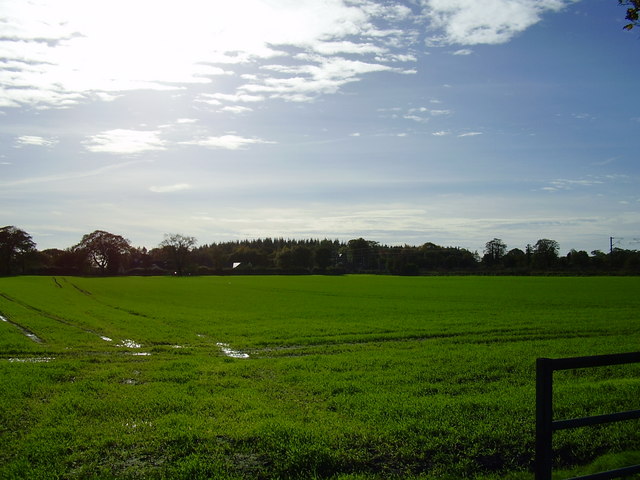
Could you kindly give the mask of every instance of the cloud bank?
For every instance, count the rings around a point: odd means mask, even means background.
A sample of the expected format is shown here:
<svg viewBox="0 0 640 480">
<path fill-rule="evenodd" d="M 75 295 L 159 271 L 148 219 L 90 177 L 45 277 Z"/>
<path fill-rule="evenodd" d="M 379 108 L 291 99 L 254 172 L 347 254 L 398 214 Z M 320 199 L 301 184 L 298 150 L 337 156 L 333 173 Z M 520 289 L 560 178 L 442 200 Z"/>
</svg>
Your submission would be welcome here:
<svg viewBox="0 0 640 480">
<path fill-rule="evenodd" d="M 312 101 L 320 95 L 334 94 L 346 85 L 374 73 L 412 74 L 422 45 L 470 45 L 503 43 L 538 22 L 546 12 L 559 11 L 573 0 L 423 0 L 417 3 L 333 0 L 245 0 L 241 2 L 214 2 L 199 0 L 155 2 L 150 0 L 97 2 L 77 0 L 41 0 L 37 2 L 6 0 L 0 4 L 3 33 L 0 41 L 0 108 L 34 107 L 39 109 L 66 108 L 93 100 L 111 101 L 123 92 L 142 90 L 179 90 L 189 85 L 214 86 L 214 92 L 203 92 L 199 98 L 206 102 L 254 102 L 273 98 L 296 102 Z M 221 76 L 245 80 L 230 91 L 216 91 L 215 85 Z M 468 54 L 470 50 L 461 48 L 456 54 Z"/>
</svg>

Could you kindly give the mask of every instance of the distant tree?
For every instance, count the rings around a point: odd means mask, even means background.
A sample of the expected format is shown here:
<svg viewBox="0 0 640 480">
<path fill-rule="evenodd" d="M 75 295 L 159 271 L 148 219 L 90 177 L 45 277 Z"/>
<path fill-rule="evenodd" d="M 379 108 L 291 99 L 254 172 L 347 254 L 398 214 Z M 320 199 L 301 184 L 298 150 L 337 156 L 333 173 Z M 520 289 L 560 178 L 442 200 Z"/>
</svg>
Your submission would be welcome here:
<svg viewBox="0 0 640 480">
<path fill-rule="evenodd" d="M 485 248 L 484 253 L 483 262 L 489 265 L 494 265 L 498 264 L 507 252 L 507 246 L 502 240 L 498 238 L 494 238 L 485 244 Z"/>
<path fill-rule="evenodd" d="M 326 269 L 332 265 L 334 255 L 333 250 L 330 245 L 321 245 L 315 250 L 314 254 L 315 264 L 322 270 Z"/>
<path fill-rule="evenodd" d="M 197 241 L 195 237 L 178 234 L 165 234 L 165 239 L 158 245 L 167 252 L 178 275 L 183 275 L 187 259 L 190 253 L 196 245 Z"/>
<path fill-rule="evenodd" d="M 348 241 L 346 250 L 347 260 L 356 271 L 363 270 L 368 270 L 374 267 L 375 263 L 378 258 L 377 251 L 379 245 L 378 242 L 366 240 L 362 238 L 354 239 Z"/>
<path fill-rule="evenodd" d="M 528 263 L 527 254 L 520 249 L 515 248 L 508 251 L 503 258 L 503 263 L 505 267 L 510 268 L 521 268 L 526 267 Z"/>
<path fill-rule="evenodd" d="M 618 0 L 619 5 L 627 7 L 626 15 L 625 19 L 631 23 L 625 24 L 623 28 L 627 30 L 631 30 L 636 26 L 640 25 L 639 21 L 640 17 L 640 0 Z"/>
<path fill-rule="evenodd" d="M 36 244 L 28 233 L 14 226 L 5 226 L 0 229 L 0 275 L 11 275 L 19 266 L 23 274 L 25 269 L 25 260 L 27 256 L 35 251 Z"/>
<path fill-rule="evenodd" d="M 556 264 L 558 257 L 559 249 L 559 245 L 557 241 L 548 239 L 539 239 L 533 247 L 533 262 L 535 267 L 540 268 L 546 268 L 551 267 Z"/>
<path fill-rule="evenodd" d="M 228 257 L 228 264 L 237 263 L 242 263 L 243 268 L 260 267 L 269 266 L 266 255 L 260 250 L 256 248 L 244 245 L 240 245 L 233 249 L 233 250 Z"/>
<path fill-rule="evenodd" d="M 584 268 L 589 266 L 590 260 L 588 253 L 585 251 L 578 251 L 572 248 L 567 254 L 566 258 L 569 266 L 579 268 Z"/>
<path fill-rule="evenodd" d="M 118 274 L 122 265 L 124 256 L 128 254 L 132 248 L 129 241 L 121 236 L 100 230 L 97 230 L 89 234 L 84 235 L 80 243 L 75 246 L 74 250 L 79 251 L 84 253 L 91 267 L 97 267 L 101 274 Z"/>
<path fill-rule="evenodd" d="M 85 256 L 83 252 L 69 248 L 64 250 L 53 248 L 44 250 L 41 252 L 46 258 L 44 272 L 57 275 L 77 275 L 81 271 L 83 263 L 85 262 Z"/>
</svg>

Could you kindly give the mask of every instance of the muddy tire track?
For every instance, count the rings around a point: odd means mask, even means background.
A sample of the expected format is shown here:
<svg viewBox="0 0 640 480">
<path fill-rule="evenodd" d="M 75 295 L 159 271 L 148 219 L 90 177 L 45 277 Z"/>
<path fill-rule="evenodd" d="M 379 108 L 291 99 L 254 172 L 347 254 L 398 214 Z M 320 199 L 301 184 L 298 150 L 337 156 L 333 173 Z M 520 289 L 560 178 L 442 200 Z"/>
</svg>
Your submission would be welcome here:
<svg viewBox="0 0 640 480">
<path fill-rule="evenodd" d="M 0 321 L 7 323 L 13 326 L 18 329 L 21 333 L 31 340 L 35 342 L 40 344 L 45 343 L 44 340 L 39 337 L 32 331 L 26 327 L 18 323 L 11 320 L 5 315 L 0 312 Z"/>
<path fill-rule="evenodd" d="M 69 284 L 70 285 L 79 292 L 86 296 L 91 297 L 92 295 L 92 293 L 80 287 L 72 282 L 70 282 L 67 278 L 63 278 L 63 280 L 64 282 Z"/>
<path fill-rule="evenodd" d="M 82 288 L 70 281 L 65 278 L 63 280 L 85 296 L 90 297 L 94 301 L 99 304 L 115 310 L 127 313 L 134 316 L 152 319 L 155 318 L 148 315 L 132 310 L 110 304 L 99 300 L 89 291 Z"/>
<path fill-rule="evenodd" d="M 4 293 L 0 293 L 0 296 L 8 301 L 19 305 L 28 310 L 33 311 L 44 317 L 62 324 L 97 336 L 104 340 L 109 338 L 93 330 L 82 327 L 56 315 L 12 297 Z"/>
</svg>

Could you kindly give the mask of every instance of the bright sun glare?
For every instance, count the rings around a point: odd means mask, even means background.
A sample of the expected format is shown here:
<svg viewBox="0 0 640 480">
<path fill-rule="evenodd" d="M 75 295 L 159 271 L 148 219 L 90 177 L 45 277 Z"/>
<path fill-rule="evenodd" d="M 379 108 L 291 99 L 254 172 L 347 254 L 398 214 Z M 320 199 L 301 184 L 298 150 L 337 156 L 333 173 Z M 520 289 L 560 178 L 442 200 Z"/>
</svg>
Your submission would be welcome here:
<svg viewBox="0 0 640 480">
<path fill-rule="evenodd" d="M 311 42 L 326 33 L 327 23 L 336 21 L 302 14 L 304 4 L 310 1 L 292 2 L 290 8 L 278 8 L 270 2 L 251 0 L 240 2 L 213 2 L 198 0 L 171 2 L 115 0 L 105 4 L 75 0 L 49 3 L 45 10 L 38 10 L 39 21 L 23 26 L 42 38 L 58 37 L 62 32 L 64 39 L 53 48 L 42 45 L 40 55 L 58 67 L 47 81 L 67 86 L 70 91 L 114 91 L 141 88 L 175 88 L 178 83 L 208 83 L 211 77 L 225 73 L 223 66 L 256 57 L 267 58 L 278 55 L 277 45 L 296 43 L 300 45 Z M 337 14 L 346 16 L 341 25 L 359 20 L 348 16 L 356 10 L 345 8 Z M 21 18 L 29 18 L 28 12 L 20 11 Z"/>
</svg>

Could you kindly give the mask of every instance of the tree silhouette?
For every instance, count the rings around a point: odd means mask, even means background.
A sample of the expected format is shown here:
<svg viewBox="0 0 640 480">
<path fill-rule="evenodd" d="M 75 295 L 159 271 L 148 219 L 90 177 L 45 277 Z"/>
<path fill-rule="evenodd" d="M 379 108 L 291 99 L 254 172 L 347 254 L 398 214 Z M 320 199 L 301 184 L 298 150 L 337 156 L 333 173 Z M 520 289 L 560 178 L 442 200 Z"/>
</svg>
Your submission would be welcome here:
<svg viewBox="0 0 640 480">
<path fill-rule="evenodd" d="M 196 238 L 191 236 L 186 236 L 179 234 L 165 234 L 165 239 L 158 245 L 167 252 L 169 255 L 177 275 L 183 275 L 187 259 L 189 254 L 195 246 L 197 242 Z"/>
<path fill-rule="evenodd" d="M 122 264 L 122 257 L 128 254 L 131 250 L 131 246 L 128 240 L 119 235 L 100 230 L 97 230 L 89 234 L 84 235 L 80 243 L 75 246 L 74 250 L 83 252 L 88 260 L 91 267 L 97 267 L 101 274 L 118 274 Z"/>
<path fill-rule="evenodd" d="M 24 261 L 27 254 L 34 252 L 36 245 L 31 236 L 26 232 L 14 226 L 5 226 L 0 229 L 0 275 L 11 275 L 16 267 L 21 266 L 24 274 Z"/>
<path fill-rule="evenodd" d="M 628 7 L 626 13 L 625 19 L 631 23 L 626 24 L 623 28 L 627 30 L 630 30 L 639 25 L 640 13 L 640 0 L 618 0 L 619 5 Z"/>
</svg>

